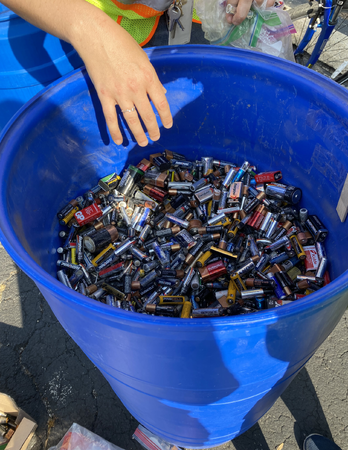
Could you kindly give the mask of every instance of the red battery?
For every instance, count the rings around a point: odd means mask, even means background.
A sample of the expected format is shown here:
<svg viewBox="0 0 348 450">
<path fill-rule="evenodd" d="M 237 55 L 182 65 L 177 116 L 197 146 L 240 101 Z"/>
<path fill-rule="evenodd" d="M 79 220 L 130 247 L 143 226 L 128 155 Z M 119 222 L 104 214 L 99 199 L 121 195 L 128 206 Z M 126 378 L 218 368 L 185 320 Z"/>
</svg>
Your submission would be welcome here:
<svg viewBox="0 0 348 450">
<path fill-rule="evenodd" d="M 217 261 L 205 267 L 199 269 L 200 274 L 202 279 L 203 284 L 204 283 L 208 281 L 212 281 L 217 278 L 226 274 L 227 272 L 226 268 L 222 261 Z"/>
<path fill-rule="evenodd" d="M 143 189 L 143 192 L 156 200 L 163 202 L 167 195 L 168 195 L 167 191 L 165 191 L 159 188 L 151 186 L 152 185 L 145 185 Z"/>
<path fill-rule="evenodd" d="M 250 226 L 258 230 L 264 218 L 265 205 L 259 205 L 256 210 L 251 217 L 247 223 Z"/>
<path fill-rule="evenodd" d="M 74 215 L 79 225 L 82 226 L 88 223 L 93 221 L 98 218 L 103 214 L 101 210 L 96 203 L 93 203 L 93 204 L 75 213 Z"/>
<path fill-rule="evenodd" d="M 247 222 L 247 226 L 248 225 L 252 227 L 254 227 L 254 225 L 258 217 L 258 211 L 255 211 L 251 216 Z"/>
<path fill-rule="evenodd" d="M 255 175 L 255 179 L 256 183 L 261 183 L 276 182 L 282 179 L 282 172 L 280 171 L 275 171 L 271 172 L 266 172 Z"/>
<path fill-rule="evenodd" d="M 303 247 L 304 250 L 306 255 L 305 264 L 306 270 L 309 271 L 315 270 L 318 268 L 319 264 L 319 260 L 315 245 L 311 245 L 313 246 L 307 246 Z"/>
<path fill-rule="evenodd" d="M 140 161 L 136 167 L 144 172 L 146 172 L 153 164 L 149 161 L 146 159 L 144 159 Z"/>
</svg>

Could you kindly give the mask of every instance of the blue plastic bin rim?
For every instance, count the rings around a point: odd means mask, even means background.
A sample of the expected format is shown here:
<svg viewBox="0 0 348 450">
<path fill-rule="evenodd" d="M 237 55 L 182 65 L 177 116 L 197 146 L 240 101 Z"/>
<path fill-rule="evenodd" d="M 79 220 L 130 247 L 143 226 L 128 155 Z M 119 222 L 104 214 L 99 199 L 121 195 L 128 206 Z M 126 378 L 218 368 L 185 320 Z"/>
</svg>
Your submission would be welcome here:
<svg viewBox="0 0 348 450">
<path fill-rule="evenodd" d="M 18 18 L 20 18 L 16 13 L 11 10 L 7 8 L 8 9 L 2 10 L 0 9 L 0 22 L 3 22 L 11 20 Z M 0 5 L 0 8 L 1 8 L 2 5 Z"/>
<path fill-rule="evenodd" d="M 150 316 L 121 310 L 92 300 L 68 288 L 44 270 L 32 259 L 19 242 L 10 223 L 7 219 L 4 204 L 1 200 L 4 195 L 0 182 L 0 221 L 2 221 L 5 232 L 0 228 L 0 241 L 10 256 L 21 269 L 36 282 L 60 297 L 61 302 L 79 305 L 95 315 L 116 322 L 161 325 L 174 326 L 185 327 L 185 333 L 190 329 L 194 332 L 215 329 L 219 327 L 230 328 L 231 326 L 250 325 L 254 323 L 265 326 L 272 324 L 275 320 L 289 316 L 295 316 L 300 313 L 315 308 L 320 308 L 322 303 L 329 295 L 333 302 L 335 296 L 343 294 L 348 287 L 348 271 L 346 271 L 327 286 L 311 294 L 309 298 L 266 311 L 243 315 L 218 318 L 185 319 Z M 326 91 L 328 95 L 339 98 L 348 105 L 348 92 L 342 87 L 318 73 L 291 62 L 267 55 L 251 51 L 225 47 L 198 45 L 188 46 L 166 46 L 159 48 L 149 48 L 145 50 L 152 62 L 159 60 L 170 53 L 174 55 L 193 54 L 201 53 L 202 57 L 209 55 L 220 55 L 224 57 L 230 56 L 239 59 L 243 58 L 258 64 L 276 67 L 285 73 L 289 71 L 305 77 L 322 86 Z M 57 80 L 41 91 L 21 108 L 17 112 L 7 124 L 0 135 L 0 181 L 6 176 L 5 170 L 10 154 L 5 147 L 1 152 L 1 144 L 6 134 L 11 133 L 11 129 L 18 118 L 34 105 L 36 101 L 61 83 L 65 83 L 70 79 L 77 79 L 86 67 L 82 67 Z M 152 50 L 155 50 L 155 55 L 151 58 Z"/>
</svg>

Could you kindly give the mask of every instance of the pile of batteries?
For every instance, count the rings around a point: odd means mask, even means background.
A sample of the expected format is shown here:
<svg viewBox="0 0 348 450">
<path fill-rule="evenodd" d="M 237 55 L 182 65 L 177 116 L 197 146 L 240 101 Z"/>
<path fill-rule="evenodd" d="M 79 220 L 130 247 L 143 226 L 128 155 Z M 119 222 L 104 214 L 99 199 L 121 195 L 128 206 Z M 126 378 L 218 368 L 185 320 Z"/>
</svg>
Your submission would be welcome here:
<svg viewBox="0 0 348 450">
<path fill-rule="evenodd" d="M 69 202 L 58 214 L 61 224 L 71 228 L 59 233 L 65 242 L 58 250 L 58 279 L 67 286 L 93 299 L 128 311 L 174 317 L 195 318 L 244 314 L 272 308 L 296 301 L 329 283 L 326 252 L 323 243 L 329 233 L 316 215 L 309 215 L 306 209 L 297 207 L 302 195 L 300 188 L 280 183 L 283 174 L 279 171 L 259 173 L 246 160 L 240 168 L 229 162 L 215 160 L 211 157 L 202 157 L 200 161 L 187 161 L 184 155 L 166 150 L 141 161 L 137 166 L 130 165 L 124 172 L 122 178 L 114 173 L 103 178 L 85 194 Z"/>
<path fill-rule="evenodd" d="M 1 445 L 3 444 L 2 440 L 5 440 L 5 442 L 11 439 L 17 427 L 16 422 L 15 424 L 16 418 L 16 417 L 6 413 L 0 410 L 0 441 Z"/>
</svg>

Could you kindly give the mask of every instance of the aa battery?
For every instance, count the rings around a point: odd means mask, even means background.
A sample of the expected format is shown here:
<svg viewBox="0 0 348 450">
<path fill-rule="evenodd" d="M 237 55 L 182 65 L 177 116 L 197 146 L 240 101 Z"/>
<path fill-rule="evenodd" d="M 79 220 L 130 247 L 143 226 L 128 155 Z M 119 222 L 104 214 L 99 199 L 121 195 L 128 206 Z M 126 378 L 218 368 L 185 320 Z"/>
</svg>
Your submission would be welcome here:
<svg viewBox="0 0 348 450">
<path fill-rule="evenodd" d="M 57 262 L 57 266 L 60 267 L 69 269 L 74 270 L 79 270 L 81 266 L 76 264 L 71 263 L 63 260 L 58 260 Z"/>
<path fill-rule="evenodd" d="M 160 246 L 157 241 L 154 241 L 152 245 L 153 251 L 154 249 L 155 254 L 159 261 L 163 268 L 169 265 L 170 261 L 170 260 L 167 254 Z"/>
<path fill-rule="evenodd" d="M 57 276 L 59 280 L 60 281 L 66 286 L 72 289 L 72 287 L 68 278 L 64 270 L 61 270 L 57 271 Z"/>
<path fill-rule="evenodd" d="M 57 214 L 58 219 L 62 219 L 66 217 L 67 215 L 71 213 L 74 208 L 78 206 L 78 201 L 74 199 L 73 199 L 60 210 Z"/>
<path fill-rule="evenodd" d="M 258 289 L 249 290 L 243 291 L 241 292 L 241 296 L 242 300 L 252 299 L 258 297 L 263 297 L 270 293 L 273 293 L 273 290 L 267 290 L 260 288 Z"/>
<path fill-rule="evenodd" d="M 215 317 L 222 316 L 223 314 L 223 309 L 220 307 L 216 307 L 218 308 L 202 308 L 195 310 L 192 311 L 192 318 L 198 318 L 211 317 Z"/>
<path fill-rule="evenodd" d="M 186 182 L 168 182 L 168 190 L 171 189 L 185 191 L 191 191 L 191 189 L 192 183 Z"/>
<path fill-rule="evenodd" d="M 181 227 L 182 228 L 187 229 L 189 226 L 189 222 L 178 218 L 179 217 L 175 217 L 173 214 L 166 214 L 166 219 L 172 223 L 173 223 Z"/>
<path fill-rule="evenodd" d="M 134 245 L 136 241 L 135 239 L 126 239 L 122 244 L 118 246 L 114 252 L 114 256 L 120 256 L 128 251 L 132 245 Z"/>
<path fill-rule="evenodd" d="M 201 178 L 201 179 L 194 183 L 190 186 L 190 190 L 193 192 L 197 191 L 202 188 L 206 186 L 209 182 L 210 181 L 206 178 Z"/>
<path fill-rule="evenodd" d="M 222 181 L 222 186 L 226 189 L 230 186 L 233 178 L 236 173 L 236 170 L 232 167 L 231 167 L 226 176 L 223 182 Z"/>
<path fill-rule="evenodd" d="M 239 169 L 238 171 L 233 178 L 233 180 L 231 181 L 235 182 L 240 181 L 243 176 L 244 176 L 245 172 L 249 169 L 250 165 L 248 161 L 245 161 Z"/>
<path fill-rule="evenodd" d="M 138 237 L 141 242 L 145 242 L 147 238 L 151 232 L 151 226 L 147 224 L 147 225 L 144 226 L 139 235 L 139 237 Z"/>
<path fill-rule="evenodd" d="M 276 250 L 287 245 L 290 242 L 288 237 L 286 236 L 285 236 L 281 238 L 272 243 L 264 248 L 264 251 L 267 253 L 271 253 L 271 252 Z"/>
<path fill-rule="evenodd" d="M 218 214 L 207 221 L 207 225 L 210 226 L 218 223 L 225 220 L 226 219 L 226 215 L 224 213 L 220 213 Z"/>
</svg>

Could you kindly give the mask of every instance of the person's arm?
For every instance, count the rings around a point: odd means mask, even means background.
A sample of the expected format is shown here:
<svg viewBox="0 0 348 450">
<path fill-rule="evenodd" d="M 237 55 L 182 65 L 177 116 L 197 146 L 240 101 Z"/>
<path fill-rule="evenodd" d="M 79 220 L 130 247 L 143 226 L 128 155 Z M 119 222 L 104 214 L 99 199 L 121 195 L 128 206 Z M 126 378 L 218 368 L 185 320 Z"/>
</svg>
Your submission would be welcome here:
<svg viewBox="0 0 348 450">
<path fill-rule="evenodd" d="M 159 80 L 155 71 L 146 54 L 132 37 L 125 30 L 102 11 L 83 0 L 0 0 L 4 4 L 26 20 L 34 25 L 55 36 L 72 44 L 83 60 L 95 87 L 102 105 L 104 114 L 113 140 L 118 144 L 122 144 L 122 136 L 119 129 L 115 105 L 118 104 L 122 110 L 131 110 L 135 105 L 137 111 L 124 112 L 124 116 L 135 138 L 141 147 L 147 145 L 148 141 L 140 122 L 137 112 L 142 119 L 148 131 L 150 138 L 154 141 L 159 140 L 160 134 L 154 113 L 149 100 L 151 99 L 161 118 L 162 123 L 165 128 L 170 128 L 173 122 L 168 103 L 165 96 L 165 90 Z"/>
</svg>

